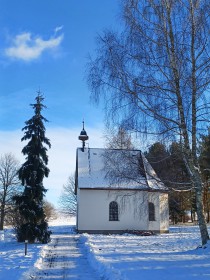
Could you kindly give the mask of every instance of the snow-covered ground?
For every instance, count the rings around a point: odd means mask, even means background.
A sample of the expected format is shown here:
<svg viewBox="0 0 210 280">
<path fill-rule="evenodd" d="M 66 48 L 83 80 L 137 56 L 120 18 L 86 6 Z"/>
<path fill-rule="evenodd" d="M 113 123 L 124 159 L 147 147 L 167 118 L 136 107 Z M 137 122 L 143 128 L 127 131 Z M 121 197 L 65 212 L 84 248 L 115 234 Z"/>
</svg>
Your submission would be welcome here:
<svg viewBox="0 0 210 280">
<path fill-rule="evenodd" d="M 42 279 L 69 279 L 92 280 L 97 279 L 110 280 L 159 279 L 163 280 L 166 279 L 174 280 L 180 279 L 189 280 L 193 279 L 200 280 L 210 279 L 210 244 L 206 249 L 198 248 L 200 241 L 199 231 L 197 226 L 183 226 L 171 227 L 169 234 L 149 236 L 138 236 L 129 234 L 119 235 L 100 235 L 78 234 L 74 233 L 74 228 L 75 220 L 59 219 L 51 223 L 52 236 L 52 240 L 48 245 L 32 244 L 28 245 L 27 255 L 25 257 L 25 247 L 23 243 L 17 243 L 10 229 L 5 230 L 4 235 L 4 240 L 0 240 L 0 280 L 10 279 L 17 280 Z"/>
</svg>

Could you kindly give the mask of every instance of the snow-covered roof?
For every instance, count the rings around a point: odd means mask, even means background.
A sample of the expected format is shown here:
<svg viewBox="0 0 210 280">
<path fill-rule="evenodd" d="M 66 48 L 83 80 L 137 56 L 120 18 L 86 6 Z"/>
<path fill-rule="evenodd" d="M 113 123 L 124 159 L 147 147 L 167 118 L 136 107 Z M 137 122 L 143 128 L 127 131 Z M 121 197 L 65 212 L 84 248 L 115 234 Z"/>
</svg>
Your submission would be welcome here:
<svg viewBox="0 0 210 280">
<path fill-rule="evenodd" d="M 78 188 L 99 189 L 132 189 L 141 190 L 166 191 L 167 189 L 157 176 L 154 170 L 148 162 L 141 151 L 137 150 L 117 150 L 94 148 L 85 148 L 83 152 L 83 148 L 78 148 L 77 151 L 76 184 Z"/>
</svg>

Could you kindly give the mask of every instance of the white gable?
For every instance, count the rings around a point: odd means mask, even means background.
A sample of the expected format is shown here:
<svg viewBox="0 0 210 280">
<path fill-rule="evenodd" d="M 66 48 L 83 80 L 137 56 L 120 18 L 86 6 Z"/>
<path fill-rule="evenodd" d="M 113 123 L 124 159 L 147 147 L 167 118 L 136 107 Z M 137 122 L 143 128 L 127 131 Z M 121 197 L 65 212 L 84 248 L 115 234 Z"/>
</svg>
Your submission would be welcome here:
<svg viewBox="0 0 210 280">
<path fill-rule="evenodd" d="M 91 148 L 85 148 L 84 151 L 78 147 L 77 152 L 77 158 L 78 186 L 81 190 L 82 188 L 95 189 L 128 189 L 151 190 L 157 190 L 166 191 L 167 190 L 163 183 L 159 180 L 155 172 L 144 156 L 142 155 L 141 151 L 137 150 L 132 151 L 118 150 L 99 149 Z M 119 169 L 119 172 L 122 172 L 123 176 L 119 179 L 115 175 L 115 169 Z M 141 165 L 141 172 L 139 166 Z"/>
</svg>

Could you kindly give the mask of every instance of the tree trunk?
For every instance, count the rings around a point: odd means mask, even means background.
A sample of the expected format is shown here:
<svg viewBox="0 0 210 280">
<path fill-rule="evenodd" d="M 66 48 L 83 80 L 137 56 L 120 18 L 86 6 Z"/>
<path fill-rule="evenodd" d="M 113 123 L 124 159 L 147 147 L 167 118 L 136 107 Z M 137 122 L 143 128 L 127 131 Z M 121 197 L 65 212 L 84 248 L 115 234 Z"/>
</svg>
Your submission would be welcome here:
<svg viewBox="0 0 210 280">
<path fill-rule="evenodd" d="M 194 221 L 193 216 L 192 206 L 190 212 L 191 222 L 193 222 Z"/>
<path fill-rule="evenodd" d="M 0 230 L 3 230 L 4 228 L 4 221 L 5 213 L 3 205 L 1 208 L 0 224 Z"/>
<path fill-rule="evenodd" d="M 1 208 L 0 213 L 1 211 L 0 215 L 1 213 L 0 222 L 0 230 L 3 230 L 4 226 L 5 212 L 6 195 L 6 187 L 4 187 L 4 192 L 3 197 L 1 203 Z"/>
<path fill-rule="evenodd" d="M 202 244 L 203 245 L 205 245 L 209 239 L 209 236 L 205 219 L 205 217 L 203 209 L 203 195 L 202 184 L 199 173 L 198 172 L 194 172 L 194 184 L 196 192 L 195 191 L 196 199 L 196 205 L 198 221 L 201 236 Z"/>
</svg>

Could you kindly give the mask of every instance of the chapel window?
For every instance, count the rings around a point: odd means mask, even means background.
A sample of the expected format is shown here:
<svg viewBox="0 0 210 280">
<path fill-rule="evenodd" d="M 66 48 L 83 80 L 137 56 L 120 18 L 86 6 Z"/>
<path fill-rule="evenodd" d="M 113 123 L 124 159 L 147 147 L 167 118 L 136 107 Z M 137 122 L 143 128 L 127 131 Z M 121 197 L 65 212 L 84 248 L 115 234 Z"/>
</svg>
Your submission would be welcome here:
<svg viewBox="0 0 210 280">
<path fill-rule="evenodd" d="M 110 201 L 109 208 L 109 221 L 118 221 L 118 203 L 116 201 L 112 201 L 111 203 Z"/>
<path fill-rule="evenodd" d="M 155 208 L 154 203 L 150 202 L 149 203 L 149 221 L 155 221 Z"/>
</svg>

